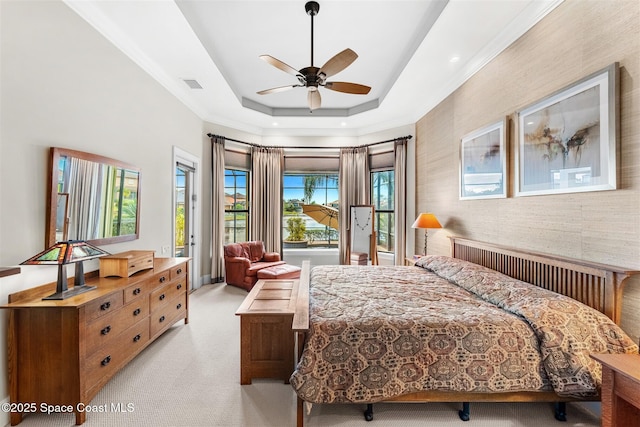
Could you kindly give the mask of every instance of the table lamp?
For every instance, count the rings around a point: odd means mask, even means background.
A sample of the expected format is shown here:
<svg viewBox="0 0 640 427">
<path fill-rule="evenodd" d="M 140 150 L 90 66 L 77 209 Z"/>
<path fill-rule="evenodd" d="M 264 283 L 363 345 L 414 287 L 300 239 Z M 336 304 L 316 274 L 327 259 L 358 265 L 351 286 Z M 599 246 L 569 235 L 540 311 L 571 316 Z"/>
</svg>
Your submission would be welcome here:
<svg viewBox="0 0 640 427">
<path fill-rule="evenodd" d="M 56 293 L 42 299 L 47 300 L 62 300 L 91 290 L 97 288 L 94 286 L 89 286 L 85 284 L 84 275 L 83 261 L 100 257 L 105 255 L 109 255 L 109 253 L 82 240 L 71 240 L 67 241 L 58 242 L 44 251 L 21 263 L 21 265 L 58 265 L 58 276 L 56 289 Z M 66 264 L 75 263 L 75 269 L 74 286 L 70 290 L 68 287 Z"/>
<path fill-rule="evenodd" d="M 433 213 L 420 213 L 416 220 L 412 226 L 412 228 L 416 228 L 425 229 L 424 244 L 424 251 L 423 255 L 427 255 L 427 240 L 428 236 L 427 234 L 429 228 L 443 228 Z"/>
</svg>

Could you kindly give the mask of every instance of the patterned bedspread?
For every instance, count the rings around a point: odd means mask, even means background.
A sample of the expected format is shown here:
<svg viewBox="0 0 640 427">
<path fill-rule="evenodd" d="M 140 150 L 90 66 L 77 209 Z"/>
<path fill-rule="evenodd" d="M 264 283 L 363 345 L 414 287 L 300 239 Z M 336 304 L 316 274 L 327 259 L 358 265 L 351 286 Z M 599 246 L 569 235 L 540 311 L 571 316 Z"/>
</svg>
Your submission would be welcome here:
<svg viewBox="0 0 640 427">
<path fill-rule="evenodd" d="M 581 397 L 597 396 L 600 383 L 600 365 L 589 357 L 590 353 L 621 352 L 638 352 L 636 344 L 604 315 L 572 299 L 533 286 L 469 262 L 441 256 L 422 257 L 415 267 L 387 266 L 319 266 L 312 269 L 310 291 L 310 329 L 299 364 L 291 377 L 291 383 L 300 398 L 311 403 L 375 402 L 414 392 L 427 390 L 476 392 L 555 391 L 561 395 Z"/>
</svg>

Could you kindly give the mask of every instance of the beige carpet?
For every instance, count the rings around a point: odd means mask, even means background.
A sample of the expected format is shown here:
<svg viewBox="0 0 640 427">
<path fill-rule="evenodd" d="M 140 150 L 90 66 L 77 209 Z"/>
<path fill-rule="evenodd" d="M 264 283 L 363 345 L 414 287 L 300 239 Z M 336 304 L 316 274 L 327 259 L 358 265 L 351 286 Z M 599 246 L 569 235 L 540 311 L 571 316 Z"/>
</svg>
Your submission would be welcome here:
<svg viewBox="0 0 640 427">
<path fill-rule="evenodd" d="M 106 412 L 88 414 L 85 426 L 269 426 L 278 427 L 295 425 L 295 396 L 290 385 L 270 380 L 254 380 L 252 385 L 240 386 L 239 381 L 239 318 L 233 314 L 246 295 L 244 290 L 220 284 L 205 286 L 190 295 L 190 324 L 179 322 L 137 357 L 110 381 L 91 403 L 98 408 L 106 408 Z M 471 404 L 471 421 L 463 423 L 456 414 L 460 404 L 375 404 L 374 409 L 374 421 L 366 422 L 361 414 L 365 405 L 315 405 L 305 421 L 305 426 L 365 426 L 370 427 L 407 426 L 526 427 L 559 426 L 596 427 L 600 425 L 599 418 L 578 405 L 567 404 L 568 422 L 560 423 L 553 418 L 553 406 L 548 404 Z M 71 414 L 32 414 L 25 417 L 21 426 L 73 426 L 76 418 Z M 126 412 L 116 412 L 118 406 Z"/>
</svg>

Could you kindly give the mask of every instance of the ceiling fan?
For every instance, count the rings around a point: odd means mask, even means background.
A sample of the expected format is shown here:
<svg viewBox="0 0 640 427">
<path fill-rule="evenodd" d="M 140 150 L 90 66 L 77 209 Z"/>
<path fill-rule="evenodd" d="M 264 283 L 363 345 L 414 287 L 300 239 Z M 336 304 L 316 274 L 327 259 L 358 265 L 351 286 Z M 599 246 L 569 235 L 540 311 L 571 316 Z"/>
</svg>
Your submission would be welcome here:
<svg viewBox="0 0 640 427">
<path fill-rule="evenodd" d="M 319 10 L 319 4 L 315 1 L 310 1 L 305 4 L 306 13 L 311 16 L 311 66 L 297 70 L 285 63 L 269 55 L 261 55 L 260 58 L 275 67 L 281 70 L 297 77 L 299 83 L 297 84 L 267 89 L 256 93 L 262 95 L 285 91 L 297 87 L 308 87 L 308 104 L 311 111 L 321 107 L 321 95 L 317 88 L 322 87 L 331 90 L 346 93 L 364 95 L 368 94 L 371 88 L 367 86 L 355 83 L 345 82 L 329 82 L 326 79 L 342 71 L 357 59 L 358 55 L 352 50 L 348 48 L 337 54 L 330 59 L 320 68 L 313 66 L 314 52 L 314 31 L 313 22 L 314 16 L 318 14 Z"/>
</svg>

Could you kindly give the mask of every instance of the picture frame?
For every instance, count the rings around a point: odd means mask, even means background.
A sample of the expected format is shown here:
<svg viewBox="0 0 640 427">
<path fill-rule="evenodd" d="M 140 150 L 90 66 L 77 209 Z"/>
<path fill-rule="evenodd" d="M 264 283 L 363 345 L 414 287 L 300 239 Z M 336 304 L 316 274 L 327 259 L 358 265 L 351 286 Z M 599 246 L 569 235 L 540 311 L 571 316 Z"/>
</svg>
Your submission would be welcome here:
<svg viewBox="0 0 640 427">
<path fill-rule="evenodd" d="M 508 120 L 507 117 L 476 130 L 462 137 L 460 142 L 459 177 L 459 200 L 502 198 L 506 198 L 508 188 L 507 159 Z"/>
<path fill-rule="evenodd" d="M 609 190 L 617 189 L 618 159 L 618 147 L 619 69 L 618 63 L 614 63 L 526 107 L 518 112 L 518 140 L 516 156 L 516 196 L 525 196 Z"/>
</svg>

